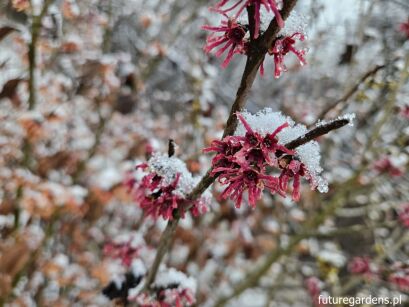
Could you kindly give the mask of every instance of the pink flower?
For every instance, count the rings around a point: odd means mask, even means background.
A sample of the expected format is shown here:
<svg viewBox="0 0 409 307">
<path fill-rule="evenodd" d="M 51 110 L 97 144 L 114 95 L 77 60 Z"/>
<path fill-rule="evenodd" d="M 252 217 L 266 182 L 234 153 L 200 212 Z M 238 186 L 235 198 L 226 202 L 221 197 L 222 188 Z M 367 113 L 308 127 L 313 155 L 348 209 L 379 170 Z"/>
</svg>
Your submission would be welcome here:
<svg viewBox="0 0 409 307">
<path fill-rule="evenodd" d="M 235 18 L 230 18 L 226 15 L 223 15 L 228 19 L 222 21 L 221 25 L 216 27 L 207 25 L 202 26 L 202 29 L 214 32 L 208 36 L 204 49 L 205 53 L 209 53 L 215 48 L 220 46 L 222 47 L 215 52 L 216 57 L 220 57 L 227 49 L 229 49 L 228 53 L 225 59 L 222 64 L 222 68 L 226 68 L 232 59 L 234 54 L 241 53 L 245 53 L 245 46 L 246 42 L 245 37 L 247 31 L 246 27 L 238 23 Z"/>
<path fill-rule="evenodd" d="M 399 27 L 399 30 L 406 35 L 409 40 L 409 17 L 407 21 L 408 22 L 401 23 Z"/>
<path fill-rule="evenodd" d="M 356 274 L 372 274 L 373 272 L 371 271 L 370 262 L 371 261 L 369 257 L 365 256 L 367 257 L 354 257 L 350 263 L 348 265 L 348 269 L 351 273 Z"/>
<path fill-rule="evenodd" d="M 237 168 L 231 168 L 221 167 L 213 169 L 214 173 L 222 172 L 218 179 L 221 184 L 229 186 L 222 193 L 221 197 L 225 199 L 229 197 L 235 201 L 236 208 L 240 208 L 242 200 L 242 195 L 245 190 L 247 190 L 249 203 L 252 208 L 255 208 L 257 199 L 258 201 L 261 197 L 261 193 L 266 186 L 272 193 L 278 192 L 278 181 L 276 177 L 270 176 L 257 171 L 248 165 L 241 165 Z"/>
<path fill-rule="evenodd" d="M 103 251 L 104 255 L 113 258 L 120 259 L 123 265 L 127 267 L 131 265 L 133 259 L 138 256 L 139 252 L 139 247 L 132 247 L 130 242 L 126 242 L 128 243 L 119 244 L 115 243 L 105 243 Z"/>
<path fill-rule="evenodd" d="M 285 146 L 278 144 L 277 134 L 283 130 L 284 128 L 288 127 L 288 123 L 285 123 L 277 128 L 274 132 L 267 135 L 263 137 L 258 133 L 253 131 L 249 124 L 245 120 L 241 114 L 237 114 L 238 117 L 247 131 L 244 138 L 244 142 L 243 147 L 237 155 L 239 159 L 244 156 L 249 162 L 253 162 L 259 165 L 265 160 L 269 165 L 273 165 L 276 159 L 275 155 L 277 151 L 284 152 L 288 154 L 294 154 L 294 151 L 288 150 Z M 274 155 L 274 162 L 272 159 L 272 155 Z"/>
<path fill-rule="evenodd" d="M 180 172 L 175 174 L 172 183 L 166 183 L 163 177 L 159 175 L 154 171 L 148 171 L 140 180 L 136 180 L 131 172 L 125 180 L 125 184 L 130 190 L 134 199 L 140 208 L 144 210 L 145 215 L 150 216 L 155 219 L 161 217 L 166 220 L 171 220 L 175 211 L 179 209 L 182 219 L 185 215 L 187 206 L 194 217 L 196 217 L 207 212 L 207 204 L 203 197 L 201 197 L 194 201 L 187 201 L 182 193 L 178 192 L 179 183 L 181 176 Z M 136 169 L 149 170 L 147 162 L 137 166 Z"/>
<path fill-rule="evenodd" d="M 211 146 L 207 148 L 203 149 L 203 152 L 217 152 L 218 154 L 213 158 L 212 162 L 213 166 L 223 167 L 227 167 L 232 165 L 234 159 L 233 158 L 236 153 L 242 148 L 241 138 L 234 136 L 226 136 L 222 141 L 218 140 L 212 141 Z"/>
<path fill-rule="evenodd" d="M 402 223 L 404 227 L 409 228 L 409 203 L 405 204 L 404 204 L 398 214 L 399 214 L 399 219 L 401 223 Z"/>
<path fill-rule="evenodd" d="M 400 109 L 400 112 L 401 116 L 402 116 L 407 119 L 409 119 L 409 104 L 406 105 Z M 408 26 L 409 28 L 409 25 Z"/>
<path fill-rule="evenodd" d="M 279 11 L 275 0 L 239 0 L 233 5 L 226 9 L 222 9 L 230 0 L 222 0 L 215 6 L 215 10 L 219 11 L 223 13 L 227 13 L 237 8 L 236 17 L 240 15 L 247 6 L 254 5 L 255 9 L 255 29 L 254 38 L 258 38 L 260 30 L 260 12 L 261 6 L 264 6 L 268 12 L 272 11 L 274 15 L 280 28 L 284 28 L 284 22 Z"/>
<path fill-rule="evenodd" d="M 319 300 L 319 298 L 321 294 L 322 282 L 316 277 L 313 276 L 306 279 L 305 284 L 308 292 L 312 299 L 314 306 L 319 307 L 327 306 Z"/>
<path fill-rule="evenodd" d="M 386 173 L 394 177 L 399 177 L 403 175 L 403 171 L 394 165 L 391 160 L 388 156 L 384 156 L 377 160 L 374 164 L 374 169 L 378 171 L 380 173 Z"/>
<path fill-rule="evenodd" d="M 305 165 L 294 156 L 287 155 L 279 159 L 279 164 L 282 169 L 281 173 L 279 177 L 279 184 L 282 191 L 287 191 L 289 181 L 293 178 L 293 186 L 292 199 L 297 202 L 300 198 L 300 181 L 301 177 L 308 175 L 306 169 Z M 309 177 L 306 178 L 309 179 Z"/>
<path fill-rule="evenodd" d="M 145 176 L 146 181 L 149 181 L 150 185 L 142 184 L 141 187 L 142 189 L 135 194 L 140 203 L 140 207 L 144 210 L 146 215 L 151 216 L 156 219 L 160 216 L 166 219 L 173 219 L 173 211 L 178 208 L 178 202 L 180 202 L 184 199 L 178 195 L 173 193 L 177 186 L 178 182 L 180 178 L 180 174 L 178 173 L 175 179 L 171 184 L 167 185 L 163 185 L 156 189 L 162 180 L 158 175 L 152 174 Z M 146 194 L 146 190 L 153 193 Z"/>
<path fill-rule="evenodd" d="M 294 46 L 297 40 L 304 41 L 305 38 L 303 34 L 297 32 L 289 36 L 287 36 L 277 39 L 274 43 L 273 47 L 269 50 L 269 54 L 274 57 L 275 68 L 275 72 L 274 74 L 275 78 L 279 78 L 282 72 L 287 71 L 287 69 L 284 63 L 284 57 L 290 52 L 296 55 L 300 62 L 302 66 L 306 64 L 305 55 L 305 50 L 297 50 Z M 260 72 L 263 76 L 264 72 L 264 68 L 263 63 L 260 68 Z"/>
<path fill-rule="evenodd" d="M 401 271 L 394 273 L 389 276 L 389 281 L 394 284 L 398 286 L 399 288 L 400 289 L 404 291 L 409 291 L 409 269 L 402 269 Z"/>
<path fill-rule="evenodd" d="M 245 136 L 228 136 L 220 141 L 213 141 L 209 148 L 204 149 L 205 152 L 213 151 L 219 153 L 213 158 L 212 165 L 212 175 L 217 176 L 220 183 L 227 186 L 220 196 L 224 199 L 229 198 L 235 201 L 235 207 L 240 208 L 243 197 L 243 193 L 247 190 L 249 203 L 252 208 L 256 207 L 256 202 L 260 199 L 264 189 L 269 190 L 271 194 L 278 193 L 285 197 L 284 191 L 280 188 L 279 179 L 266 173 L 267 166 L 277 166 L 277 156 L 285 153 L 293 155 L 293 151 L 278 143 L 277 134 L 287 127 L 287 122 L 280 126 L 271 133 L 268 133 L 264 136 L 252 129 L 248 123 L 239 112 L 237 116 L 243 125 L 246 131 Z"/>
</svg>

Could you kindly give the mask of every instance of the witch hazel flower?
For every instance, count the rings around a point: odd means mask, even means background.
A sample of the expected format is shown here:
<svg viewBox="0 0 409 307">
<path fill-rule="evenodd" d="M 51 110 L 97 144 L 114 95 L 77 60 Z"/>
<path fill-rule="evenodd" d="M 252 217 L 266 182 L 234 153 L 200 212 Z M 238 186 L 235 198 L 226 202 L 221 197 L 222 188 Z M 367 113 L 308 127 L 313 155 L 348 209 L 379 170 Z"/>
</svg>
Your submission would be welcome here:
<svg viewBox="0 0 409 307">
<path fill-rule="evenodd" d="M 283 145 L 308 132 L 304 125 L 295 125 L 291 118 L 284 116 L 278 112 L 273 112 L 269 107 L 254 115 L 245 111 L 238 114 L 239 123 L 235 135 L 225 137 L 222 141 L 217 140 L 213 141 L 210 147 L 206 148 L 204 152 L 216 152 L 217 154 L 212 161 L 212 175 L 218 178 L 219 183 L 227 186 L 220 196 L 225 199 L 229 198 L 235 201 L 236 208 L 241 206 L 244 192 L 247 192 L 249 205 L 253 208 L 261 197 L 263 190 L 267 189 L 271 194 L 277 193 L 284 197 L 290 182 L 292 181 L 292 199 L 297 202 L 300 198 L 301 177 L 307 178 L 313 190 L 318 187 L 319 191 L 324 192 L 328 190 L 327 183 L 318 175 L 322 170 L 319 164 L 320 156 L 318 143 L 312 141 L 299 147 L 295 150 L 288 149 Z M 280 173 L 279 177 L 274 173 Z"/>
<path fill-rule="evenodd" d="M 402 268 L 402 269 L 390 275 L 389 278 L 388 278 L 391 283 L 397 286 L 400 290 L 405 291 L 409 291 L 409 268 Z"/>
<path fill-rule="evenodd" d="M 305 281 L 305 285 L 308 292 L 312 300 L 314 306 L 317 307 L 321 307 L 328 306 L 322 302 L 323 301 L 319 299 L 320 295 L 322 298 L 322 294 L 323 282 L 314 276 L 307 278 Z"/>
<path fill-rule="evenodd" d="M 105 256 L 115 259 L 120 259 L 122 264 L 126 267 L 130 267 L 134 259 L 138 257 L 141 250 L 145 244 L 144 240 L 140 235 L 133 233 L 125 233 L 115 237 L 104 244 L 103 252 Z"/>
<path fill-rule="evenodd" d="M 210 53 L 216 48 L 220 47 L 215 53 L 216 57 L 220 57 L 226 50 L 229 50 L 225 59 L 222 63 L 222 67 L 226 68 L 232 59 L 235 54 L 240 54 L 245 53 L 245 46 L 248 40 L 245 38 L 247 31 L 247 27 L 237 22 L 237 20 L 233 17 L 229 17 L 225 14 L 222 15 L 227 19 L 222 21 L 220 26 L 214 26 L 206 25 L 202 26 L 202 29 L 214 32 L 209 35 L 206 41 L 204 48 L 205 53 Z"/>
<path fill-rule="evenodd" d="M 384 155 L 373 164 L 374 169 L 379 173 L 382 174 L 387 174 L 393 177 L 399 177 L 403 175 L 404 174 L 404 170 L 402 170 L 396 162 L 399 162 L 399 159 L 394 159 L 390 156 Z"/>
<path fill-rule="evenodd" d="M 221 197 L 225 199 L 228 198 L 234 200 L 237 208 L 241 207 L 243 193 L 247 190 L 249 203 L 252 208 L 255 208 L 257 200 L 261 198 L 262 191 L 266 188 L 273 194 L 277 192 L 283 194 L 279 189 L 279 182 L 278 178 L 266 174 L 266 165 L 275 165 L 273 156 L 278 150 L 289 153 L 294 153 L 278 143 L 276 135 L 289 124 L 284 123 L 272 132 L 263 136 L 252 129 L 241 114 L 236 115 L 247 130 L 244 136 L 228 136 L 222 141 L 217 141 L 212 142 L 212 146 L 203 150 L 206 152 L 215 151 L 219 154 L 213 160 L 213 166 L 212 175 L 218 175 L 218 180 L 221 184 L 229 186 L 223 191 Z"/>
<path fill-rule="evenodd" d="M 207 190 L 199 199 L 192 202 L 187 200 L 186 196 L 191 192 L 197 181 L 188 170 L 185 163 L 176 157 L 172 157 L 154 152 L 148 162 L 137 165 L 134 171 L 128 174 L 125 180 L 125 185 L 129 188 L 134 199 L 139 206 L 144 212 L 146 216 L 150 216 L 155 219 L 160 217 L 171 220 L 177 209 L 183 218 L 188 209 L 195 217 L 206 212 L 211 196 Z"/>
<path fill-rule="evenodd" d="M 301 177 L 307 176 L 307 171 L 305 166 L 296 156 L 292 155 L 287 155 L 279 159 L 279 165 L 282 171 L 279 177 L 279 185 L 281 190 L 285 192 L 288 188 L 288 185 L 291 179 L 293 180 L 293 186 L 292 199 L 295 201 L 299 201 L 301 195 L 300 192 L 300 183 Z"/>
<path fill-rule="evenodd" d="M 229 198 L 235 201 L 237 209 L 241 206 L 243 192 L 247 189 L 249 203 L 252 208 L 255 208 L 257 200 L 261 199 L 261 194 L 264 188 L 268 188 L 273 195 L 276 192 L 282 192 L 278 190 L 278 181 L 276 177 L 270 176 L 262 172 L 257 171 L 249 165 L 239 165 L 239 167 L 229 168 L 217 168 L 213 170 L 216 173 L 222 172 L 218 179 L 222 185 L 229 185 L 223 192 L 221 196 L 224 199 Z"/>
<path fill-rule="evenodd" d="M 352 259 L 348 264 L 348 268 L 349 272 L 350 272 L 357 275 L 361 275 L 369 279 L 373 279 L 378 277 L 379 271 L 379 270 L 372 261 L 370 257 L 366 256 L 359 256 L 352 258 Z"/>
<path fill-rule="evenodd" d="M 287 21 L 285 28 L 281 29 L 277 38 L 269 49 L 268 54 L 273 57 L 275 66 L 274 73 L 274 78 L 279 78 L 283 72 L 287 72 L 287 68 L 284 62 L 286 56 L 290 53 L 296 56 L 299 61 L 300 65 L 303 66 L 307 63 L 305 58 L 307 50 L 305 49 L 298 49 L 296 46 L 297 42 L 302 42 L 306 39 L 305 33 L 306 25 L 307 27 L 306 18 L 302 15 L 293 11 L 290 15 Z M 260 74 L 264 76 L 264 63 L 262 63 L 260 69 Z"/>
<path fill-rule="evenodd" d="M 277 3 L 275 0 L 239 0 L 234 4 L 226 8 L 227 4 L 232 1 L 226 0 L 222 0 L 217 3 L 214 9 L 225 14 L 237 10 L 234 15 L 237 17 L 241 15 L 245 8 L 249 6 L 254 5 L 255 10 L 254 23 L 255 25 L 254 38 L 258 38 L 260 33 L 261 15 L 261 8 L 264 7 L 267 12 L 272 12 L 276 19 L 277 23 L 280 28 L 284 28 L 284 22 L 279 11 Z"/>
<path fill-rule="evenodd" d="M 406 22 L 402 23 L 399 25 L 399 29 L 402 33 L 406 35 L 409 40 L 409 17 L 408 20 Z"/>
<path fill-rule="evenodd" d="M 139 254 L 140 247 L 135 247 L 131 245 L 131 242 L 117 244 L 119 243 L 109 242 L 104 245 L 103 252 L 106 256 L 117 259 L 120 259 L 123 265 L 127 267 L 131 265 L 133 259 L 137 257 Z"/>
<path fill-rule="evenodd" d="M 272 47 L 268 51 L 269 55 L 273 56 L 274 60 L 275 69 L 274 70 L 274 77 L 279 78 L 283 72 L 287 72 L 287 68 L 284 62 L 285 56 L 289 53 L 293 53 L 297 57 L 302 67 L 306 64 L 305 56 L 307 51 L 303 49 L 300 50 L 295 48 L 295 43 L 296 45 L 297 40 L 304 41 L 305 37 L 302 33 L 296 32 L 289 36 L 281 37 L 275 40 Z M 261 75 L 265 74 L 264 73 L 264 67 L 263 62 L 260 68 Z"/>
<path fill-rule="evenodd" d="M 402 224 L 404 227 L 409 229 L 409 203 L 407 203 L 403 205 L 402 206 L 398 212 L 399 220 Z"/>
</svg>

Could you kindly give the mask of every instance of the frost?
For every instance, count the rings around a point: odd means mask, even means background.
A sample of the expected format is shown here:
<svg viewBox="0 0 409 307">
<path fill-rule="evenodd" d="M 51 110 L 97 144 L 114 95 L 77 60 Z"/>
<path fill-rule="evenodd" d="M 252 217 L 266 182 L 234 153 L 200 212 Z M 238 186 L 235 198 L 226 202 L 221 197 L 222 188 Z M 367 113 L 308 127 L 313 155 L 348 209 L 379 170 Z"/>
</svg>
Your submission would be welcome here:
<svg viewBox="0 0 409 307">
<path fill-rule="evenodd" d="M 353 126 L 354 119 L 356 118 L 356 114 L 354 113 L 347 113 L 329 121 L 323 120 L 319 120 L 316 125 L 317 127 L 321 126 L 326 125 L 335 121 L 342 120 L 348 120 L 349 123 L 348 124 L 349 126 Z"/>
<path fill-rule="evenodd" d="M 253 115 L 245 110 L 241 113 L 252 128 L 255 131 L 259 133 L 264 136 L 268 133 L 272 133 L 278 127 L 286 122 L 287 122 L 292 126 L 294 125 L 294 121 L 290 118 L 284 115 L 280 112 L 275 112 L 270 108 L 266 108 Z M 246 131 L 244 127 L 240 121 L 236 130 L 235 135 L 245 135 Z"/>
<path fill-rule="evenodd" d="M 295 11 L 292 11 L 289 16 L 285 22 L 285 27 L 280 30 L 279 35 L 284 36 L 290 36 L 294 34 L 295 33 L 300 33 L 304 35 L 305 35 L 308 24 L 307 23 L 307 17 Z"/>
<path fill-rule="evenodd" d="M 277 136 L 280 144 L 286 144 L 305 134 L 308 131 L 307 127 L 301 124 L 297 124 L 289 117 L 284 115 L 280 112 L 275 112 L 270 108 L 266 108 L 254 114 L 252 114 L 245 110 L 241 113 L 252 128 L 255 131 L 264 136 L 275 131 L 278 127 L 287 122 L 289 126 L 281 131 Z M 320 176 L 320 175 L 323 170 L 320 164 L 321 157 L 319 144 L 315 141 L 311 141 L 296 148 L 296 154 L 305 165 L 312 180 L 312 188 L 317 187 L 318 191 L 322 193 L 328 192 L 328 182 Z M 237 135 L 245 135 L 245 129 L 242 123 L 240 121 L 235 133 Z"/>
<path fill-rule="evenodd" d="M 154 286 L 158 287 L 159 288 L 167 288 L 171 285 L 179 285 L 178 288 L 181 289 L 189 289 L 194 293 L 196 293 L 197 285 L 197 284 L 194 278 L 190 277 L 188 277 L 183 273 L 173 268 L 168 269 L 170 270 L 160 272 L 157 274 L 156 279 Z"/>
<path fill-rule="evenodd" d="M 136 277 L 145 275 L 146 271 L 146 268 L 142 260 L 138 259 L 134 259 L 132 262 L 131 267 L 132 274 Z"/>
<path fill-rule="evenodd" d="M 175 192 L 181 196 L 185 196 L 191 192 L 195 186 L 201 179 L 197 177 L 193 177 L 189 170 L 187 168 L 185 162 L 175 157 L 168 157 L 167 155 L 159 153 L 154 153 L 148 162 L 149 168 L 153 171 L 162 176 L 166 185 L 170 185 L 175 179 L 177 174 L 180 173 L 180 177 L 177 188 L 176 187 Z M 211 193 L 207 189 L 203 194 L 201 198 L 203 200 L 208 204 L 212 197 Z"/>
<path fill-rule="evenodd" d="M 194 182 L 191 174 L 188 170 L 185 163 L 181 160 L 175 157 L 168 157 L 167 155 L 159 153 L 155 153 L 148 162 L 150 169 L 155 172 L 159 175 L 162 176 L 166 185 L 169 185 L 175 180 L 177 173 L 180 173 L 180 177 L 177 189 L 175 191 L 182 196 L 190 192 L 194 184 Z"/>
</svg>

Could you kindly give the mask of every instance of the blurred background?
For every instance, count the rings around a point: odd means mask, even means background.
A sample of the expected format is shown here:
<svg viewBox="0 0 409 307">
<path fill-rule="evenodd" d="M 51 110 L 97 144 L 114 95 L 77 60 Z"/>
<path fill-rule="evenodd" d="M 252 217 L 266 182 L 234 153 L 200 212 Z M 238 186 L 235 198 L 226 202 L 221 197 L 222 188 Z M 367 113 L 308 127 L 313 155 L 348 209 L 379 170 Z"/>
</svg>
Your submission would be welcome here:
<svg viewBox="0 0 409 307">
<path fill-rule="evenodd" d="M 107 247 L 124 248 L 127 257 L 151 260 L 166 221 L 146 218 L 123 184 L 125 173 L 153 151 L 167 152 L 168 140 L 173 138 L 178 146 L 177 155 L 195 175 L 205 174 L 212 157 L 201 152 L 213 139 L 220 138 L 244 68 L 245 56 L 236 55 L 227 69 L 222 69 L 218 58 L 204 54 L 203 49 L 207 33 L 200 28 L 204 24 L 217 24 L 219 17 L 208 10 L 209 1 L 169 0 L 31 0 L 0 0 L 0 306 L 108 306 L 115 303 L 101 292 L 107 284 L 128 270 L 122 254 L 107 252 Z M 253 211 L 247 205 L 238 210 L 228 201 L 220 201 L 221 186 L 211 187 L 214 198 L 210 211 L 200 219 L 185 218 L 178 228 L 165 264 L 195 278 L 197 285 L 196 306 L 212 306 L 233 289 L 236 282 L 245 280 L 257 264 L 271 262 L 263 273 L 245 289 L 224 303 L 230 306 L 318 306 L 317 295 L 324 294 L 338 296 L 400 296 L 408 302 L 409 280 L 409 184 L 407 175 L 409 139 L 409 25 L 407 0 L 299 0 L 295 9 L 298 17 L 303 21 L 307 39 L 298 46 L 307 49 L 307 65 L 303 66 L 291 55 L 286 58 L 288 71 L 275 80 L 273 59 L 266 59 L 264 77 L 257 77 L 247 104 L 248 111 L 256 112 L 266 106 L 290 116 L 297 122 L 311 126 L 319 120 L 334 118 L 345 113 L 357 113 L 354 125 L 320 138 L 324 176 L 331 185 L 327 194 L 315 193 L 304 181 L 300 203 L 266 194 Z M 287 252 L 288 243 L 301 234 L 302 238 Z M 307 234 L 305 224 L 313 226 Z"/>
</svg>

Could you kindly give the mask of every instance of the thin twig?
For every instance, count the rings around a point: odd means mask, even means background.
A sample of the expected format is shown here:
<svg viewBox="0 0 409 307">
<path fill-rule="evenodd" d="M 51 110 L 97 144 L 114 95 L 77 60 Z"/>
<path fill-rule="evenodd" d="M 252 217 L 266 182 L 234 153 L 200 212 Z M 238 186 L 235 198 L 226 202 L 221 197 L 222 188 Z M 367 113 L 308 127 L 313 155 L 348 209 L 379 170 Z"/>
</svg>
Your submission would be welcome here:
<svg viewBox="0 0 409 307">
<path fill-rule="evenodd" d="M 317 126 L 317 127 L 311 130 L 304 135 L 286 144 L 285 145 L 286 148 L 290 149 L 294 149 L 311 141 L 319 137 L 328 133 L 333 130 L 338 129 L 348 124 L 350 124 L 350 120 L 346 119 L 337 119 L 325 124 Z"/>
<path fill-rule="evenodd" d="M 361 233 L 367 231 L 373 231 L 375 227 L 379 228 L 386 227 L 392 227 L 396 225 L 396 222 L 382 222 L 384 223 L 379 223 L 372 226 L 357 224 L 346 227 L 331 230 L 325 233 L 321 231 L 312 231 L 308 233 L 308 237 L 313 237 L 322 239 L 326 239 L 349 234 L 357 233 Z"/>
<path fill-rule="evenodd" d="M 28 58 L 29 62 L 29 77 L 28 81 L 29 93 L 29 110 L 33 110 L 36 104 L 36 82 L 35 75 L 37 52 L 37 44 L 41 29 L 42 23 L 43 18 L 47 12 L 48 8 L 52 1 L 53 0 L 46 0 L 43 5 L 42 9 L 39 15 L 33 15 L 32 17 L 31 36 L 31 40 L 29 44 Z"/>
<path fill-rule="evenodd" d="M 162 260 L 166 253 L 169 247 L 175 232 L 179 219 L 180 218 L 174 218 L 173 220 L 169 221 L 165 229 L 162 234 L 160 239 L 160 243 L 153 263 L 149 272 L 146 279 L 144 289 L 148 290 L 150 286 L 154 281 L 157 271 L 158 270 Z"/>
<path fill-rule="evenodd" d="M 237 118 L 235 114 L 239 111 L 243 109 L 249 93 L 261 64 L 268 50 L 271 46 L 280 30 L 275 18 L 273 19 L 265 33 L 256 40 L 252 41 L 249 47 L 246 65 L 240 85 L 236 95 L 236 98 L 232 106 L 229 117 L 227 121 L 223 136 L 232 135 L 236 129 L 237 125 Z M 286 20 L 297 2 L 297 0 L 288 0 L 284 1 L 283 8 L 280 12 L 283 20 Z"/>
<path fill-rule="evenodd" d="M 82 175 L 86 169 L 87 164 L 95 155 L 101 142 L 101 140 L 107 124 L 111 117 L 113 113 L 110 113 L 107 117 L 103 117 L 101 113 L 99 105 L 97 107 L 98 116 L 99 118 L 98 125 L 96 128 L 95 136 L 93 145 L 91 147 L 88 152 L 87 156 L 82 160 L 80 160 L 77 164 L 75 172 L 72 175 L 72 179 L 75 184 L 78 184 Z"/>
<path fill-rule="evenodd" d="M 386 65 L 378 65 L 373 68 L 367 72 L 356 82 L 354 86 L 349 89 L 342 97 L 330 104 L 323 110 L 321 112 L 318 116 L 318 119 L 324 119 L 327 114 L 336 107 L 340 104 L 345 102 L 349 100 L 358 90 L 361 85 L 362 84 L 370 77 L 374 75 L 380 70 L 386 67 Z"/>
</svg>

